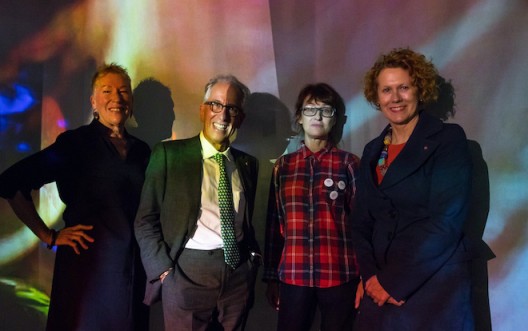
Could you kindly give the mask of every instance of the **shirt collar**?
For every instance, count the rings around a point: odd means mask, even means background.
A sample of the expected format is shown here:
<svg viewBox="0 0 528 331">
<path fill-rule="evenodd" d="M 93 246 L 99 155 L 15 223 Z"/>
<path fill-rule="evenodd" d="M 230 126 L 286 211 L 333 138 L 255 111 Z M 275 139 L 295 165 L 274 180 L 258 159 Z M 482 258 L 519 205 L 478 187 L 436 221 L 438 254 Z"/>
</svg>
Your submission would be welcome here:
<svg viewBox="0 0 528 331">
<path fill-rule="evenodd" d="M 203 159 L 208 159 L 214 156 L 215 154 L 220 153 L 226 156 L 227 160 L 231 162 L 233 158 L 230 152 L 230 147 L 228 147 L 225 151 L 221 152 L 215 149 L 211 143 L 206 139 L 202 131 L 201 130 L 200 135 L 200 139 L 202 150 L 202 155 Z"/>
<path fill-rule="evenodd" d="M 335 147 L 330 144 L 323 148 L 319 151 L 315 153 L 308 149 L 305 144 L 303 140 L 301 143 L 300 152 L 301 152 L 304 159 L 305 159 L 313 155 L 315 158 L 319 159 L 323 156 L 331 151 L 331 150 Z"/>
</svg>

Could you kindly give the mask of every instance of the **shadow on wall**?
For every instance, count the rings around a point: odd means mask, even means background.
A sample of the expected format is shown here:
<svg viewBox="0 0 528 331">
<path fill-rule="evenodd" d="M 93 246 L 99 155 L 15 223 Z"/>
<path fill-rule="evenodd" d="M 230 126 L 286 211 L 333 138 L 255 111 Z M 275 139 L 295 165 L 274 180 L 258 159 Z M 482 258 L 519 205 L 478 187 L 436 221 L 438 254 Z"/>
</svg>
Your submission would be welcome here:
<svg viewBox="0 0 528 331">
<path fill-rule="evenodd" d="M 254 93 L 249 96 L 245 106 L 246 117 L 241 127 L 238 131 L 236 139 L 233 146 L 246 152 L 256 157 L 259 161 L 259 173 L 257 193 L 253 221 L 258 239 L 262 250 L 264 241 L 264 231 L 269 189 L 269 187 L 274 160 L 278 158 L 286 149 L 289 138 L 292 134 L 291 125 L 291 114 L 287 107 L 276 97 L 267 93 Z"/>
<path fill-rule="evenodd" d="M 466 225 L 466 233 L 473 242 L 476 243 L 478 256 L 471 264 L 472 293 L 473 295 L 472 301 L 475 319 L 475 330 L 492 331 L 489 300 L 488 281 L 488 261 L 494 258 L 495 255 L 487 244 L 482 240 L 489 212 L 490 199 L 489 182 L 489 177 L 487 165 L 483 157 L 481 147 L 476 141 L 468 140 L 468 145 L 473 164 L 473 169 L 472 188 L 470 200 L 469 215 Z"/>
<path fill-rule="evenodd" d="M 488 260 L 495 258 L 494 254 L 487 244 L 482 239 L 487 221 L 490 203 L 489 178 L 487 165 L 483 157 L 481 148 L 478 142 L 472 140 L 468 140 L 468 148 L 472 159 L 473 169 L 472 186 L 468 216 L 465 226 L 465 234 L 473 244 L 476 251 L 476 258 L 472 261 L 470 266 L 472 285 L 472 301 L 475 320 L 475 330 L 491 331 L 491 320 L 489 300 L 488 281 Z M 426 111 L 444 121 L 455 115 L 455 91 L 453 86 L 450 81 L 446 81 L 443 77 L 437 76 L 437 84 L 439 88 L 439 96 L 437 102 L 427 106 Z"/>
<path fill-rule="evenodd" d="M 174 102 L 173 102 L 170 89 L 159 81 L 152 77 L 141 81 L 133 91 L 134 101 L 134 117 L 138 126 L 133 123 L 126 128 L 131 134 L 148 143 L 151 148 L 158 142 L 170 138 L 172 134 L 172 126 L 174 119 Z"/>
<path fill-rule="evenodd" d="M 283 153 L 287 144 L 287 138 L 291 136 L 292 132 L 291 127 L 291 121 L 292 117 L 287 106 L 282 103 L 278 98 L 268 93 L 260 93 L 256 92 L 251 94 L 246 101 L 245 106 L 246 117 L 241 127 L 238 131 L 236 140 L 233 145 L 257 157 L 261 162 L 265 160 L 275 159 Z"/>
<path fill-rule="evenodd" d="M 257 239 L 262 251 L 264 248 L 264 238 L 269 187 L 273 165 L 273 161 L 283 154 L 288 144 L 288 138 L 292 135 L 291 122 L 292 116 L 287 106 L 282 103 L 278 98 L 268 93 L 252 93 L 245 104 L 246 117 L 237 134 L 236 140 L 232 145 L 258 158 L 259 162 L 259 174 L 253 221 Z M 246 327 L 247 331 L 268 330 L 275 330 L 277 314 L 275 310 L 269 305 L 265 296 L 266 284 L 260 280 L 262 271 L 262 267 L 256 283 L 254 305 L 249 315 Z"/>
</svg>

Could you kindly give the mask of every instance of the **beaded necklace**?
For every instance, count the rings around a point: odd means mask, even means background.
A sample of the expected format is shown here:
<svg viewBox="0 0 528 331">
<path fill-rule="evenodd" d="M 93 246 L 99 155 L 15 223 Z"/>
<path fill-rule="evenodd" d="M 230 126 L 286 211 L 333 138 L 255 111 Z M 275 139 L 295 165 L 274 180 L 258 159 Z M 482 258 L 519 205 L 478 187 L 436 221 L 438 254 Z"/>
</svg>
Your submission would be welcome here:
<svg viewBox="0 0 528 331">
<path fill-rule="evenodd" d="M 382 175 L 384 176 L 388 168 L 388 150 L 390 143 L 391 145 L 392 137 L 392 128 L 390 125 L 387 130 L 387 132 L 383 140 L 384 146 L 381 152 L 380 157 L 378 161 L 378 166 Z"/>
</svg>

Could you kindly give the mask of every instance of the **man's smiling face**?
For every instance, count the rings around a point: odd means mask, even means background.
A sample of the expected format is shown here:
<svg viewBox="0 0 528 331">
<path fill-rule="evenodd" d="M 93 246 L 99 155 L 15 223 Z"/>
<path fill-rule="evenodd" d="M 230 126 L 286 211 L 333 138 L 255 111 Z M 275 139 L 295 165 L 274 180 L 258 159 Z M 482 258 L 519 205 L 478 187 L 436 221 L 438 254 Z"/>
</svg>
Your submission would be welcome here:
<svg viewBox="0 0 528 331">
<path fill-rule="evenodd" d="M 244 116 L 242 112 L 235 116 L 231 116 L 228 110 L 224 108 L 221 112 L 215 114 L 209 105 L 203 103 L 200 107 L 200 118 L 204 125 L 203 130 L 205 138 L 219 151 L 224 151 L 230 144 L 230 139 L 235 133 L 242 123 Z M 219 82 L 212 86 L 209 94 L 205 102 L 209 102 L 213 101 L 225 105 L 232 105 L 241 108 L 241 97 L 238 90 L 233 86 L 226 82 Z"/>
</svg>

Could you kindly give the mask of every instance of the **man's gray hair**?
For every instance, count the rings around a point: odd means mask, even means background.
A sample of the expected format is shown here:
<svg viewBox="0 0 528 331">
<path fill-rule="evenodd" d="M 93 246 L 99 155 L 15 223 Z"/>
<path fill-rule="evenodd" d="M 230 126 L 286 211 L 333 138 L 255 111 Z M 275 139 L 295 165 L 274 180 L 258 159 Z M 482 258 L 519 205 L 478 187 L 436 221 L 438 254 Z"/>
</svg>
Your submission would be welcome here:
<svg viewBox="0 0 528 331">
<path fill-rule="evenodd" d="M 248 87 L 237 79 L 234 75 L 228 74 L 222 74 L 218 75 L 211 79 L 209 81 L 205 86 L 204 102 L 207 101 L 210 96 L 211 91 L 212 87 L 218 83 L 222 82 L 223 83 L 227 83 L 233 86 L 237 89 L 239 93 L 240 103 L 243 106 L 247 98 L 251 93 Z"/>
</svg>

